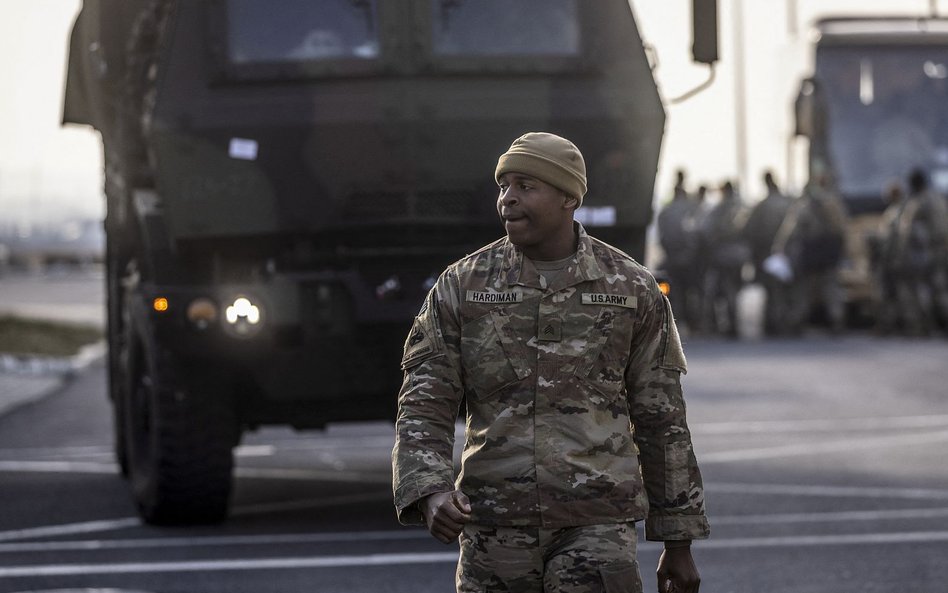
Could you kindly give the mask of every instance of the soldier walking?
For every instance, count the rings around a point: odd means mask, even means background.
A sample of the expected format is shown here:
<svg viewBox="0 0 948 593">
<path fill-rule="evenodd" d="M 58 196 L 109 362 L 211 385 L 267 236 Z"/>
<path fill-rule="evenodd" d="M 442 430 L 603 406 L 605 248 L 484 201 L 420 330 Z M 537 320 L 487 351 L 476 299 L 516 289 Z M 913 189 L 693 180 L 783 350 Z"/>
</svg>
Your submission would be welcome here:
<svg viewBox="0 0 948 593">
<path fill-rule="evenodd" d="M 739 196 L 732 183 L 728 181 L 721 186 L 721 200 L 706 216 L 703 223 L 702 234 L 708 253 L 708 266 L 705 274 L 704 303 L 704 321 L 710 325 L 711 331 L 723 333 L 732 338 L 738 338 L 738 295 L 743 283 L 742 271 L 750 256 L 750 252 L 742 233 L 746 214 Z"/>
<path fill-rule="evenodd" d="M 778 233 L 774 247 L 775 253 L 784 253 L 791 263 L 793 271 L 790 310 L 788 316 L 789 332 L 800 333 L 808 322 L 814 301 L 822 305 L 829 320 L 831 331 L 835 333 L 842 331 L 845 321 L 843 301 L 838 275 L 845 248 L 846 211 L 839 197 L 832 189 L 828 177 L 818 174 L 807 184 L 801 197 L 793 203 Z"/>
<path fill-rule="evenodd" d="M 700 298 L 701 292 L 698 285 L 698 234 L 695 227 L 696 204 L 690 198 L 684 187 L 684 174 L 680 170 L 672 199 L 662 210 L 657 219 L 659 240 L 664 252 L 663 269 L 667 274 L 671 283 L 670 299 L 674 309 L 680 313 L 684 320 L 688 330 L 694 331 L 700 323 Z"/>
<path fill-rule="evenodd" d="M 870 240 L 870 259 L 872 272 L 875 330 L 879 335 L 886 335 L 896 330 L 900 323 L 901 317 L 898 304 L 898 288 L 901 270 L 898 258 L 898 224 L 905 197 L 903 188 L 897 181 L 886 186 L 883 196 L 887 206 L 881 217 L 877 230 Z"/>
<path fill-rule="evenodd" d="M 911 335 L 926 335 L 930 333 L 937 319 L 948 311 L 948 291 L 944 277 L 944 265 L 948 232 L 948 216 L 943 198 L 929 189 L 927 174 L 916 168 L 908 177 L 909 194 L 898 214 L 893 250 L 900 271 L 897 277 L 897 289 L 899 308 L 905 322 L 905 329 Z"/>
<path fill-rule="evenodd" d="M 775 237 L 792 203 L 792 199 L 781 192 L 774 179 L 772 172 L 767 171 L 764 176 L 764 181 L 767 188 L 767 195 L 752 209 L 744 228 L 744 234 L 751 251 L 751 258 L 754 268 L 754 278 L 765 290 L 764 334 L 770 336 L 778 334 L 788 309 L 789 297 L 789 287 L 785 282 L 765 270 L 764 262 L 772 253 Z"/>
<path fill-rule="evenodd" d="M 395 506 L 401 523 L 426 525 L 434 537 L 447 544 L 461 536 L 456 590 L 536 592 L 643 591 L 637 564 L 635 521 L 645 520 L 646 538 L 666 542 L 658 567 L 659 591 L 698 591 L 699 578 L 690 551 L 691 540 L 709 535 L 701 478 L 688 429 L 679 378 L 687 367 L 669 305 L 649 273 L 627 255 L 587 235 L 573 217 L 586 191 L 586 168 L 580 151 L 568 140 L 548 133 L 529 133 L 517 139 L 499 160 L 494 174 L 500 190 L 496 206 L 508 235 L 449 266 L 429 293 L 406 340 L 393 461 Z M 455 424 L 462 398 L 466 400 L 465 442 L 460 475 L 455 479 L 452 457 Z"/>
</svg>

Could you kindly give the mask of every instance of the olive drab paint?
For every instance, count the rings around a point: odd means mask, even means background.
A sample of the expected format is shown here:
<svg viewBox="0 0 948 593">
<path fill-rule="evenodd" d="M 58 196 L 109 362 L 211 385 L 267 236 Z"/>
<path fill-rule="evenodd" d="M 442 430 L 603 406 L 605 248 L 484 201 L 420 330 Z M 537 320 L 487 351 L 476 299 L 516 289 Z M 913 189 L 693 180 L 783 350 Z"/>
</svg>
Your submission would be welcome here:
<svg viewBox="0 0 948 593">
<path fill-rule="evenodd" d="M 147 521 L 187 523 L 226 516 L 233 448 L 242 431 L 268 423 L 306 429 L 337 421 L 391 419 L 403 368 L 418 368 L 442 355 L 445 347 L 436 309 L 423 310 L 406 336 L 431 284 L 431 273 L 497 237 L 496 184 L 490 173 L 508 140 L 534 128 L 568 136 L 581 148 L 592 176 L 583 206 L 612 213 L 595 234 L 642 260 L 666 115 L 629 1 L 536 0 L 458 3 L 368 0 L 364 2 L 296 2 L 292 12 L 266 0 L 84 0 L 72 32 L 63 121 L 93 126 L 102 134 L 105 162 L 109 381 L 116 412 L 116 457 L 133 478 L 136 501 Z M 492 352 L 480 362 L 515 383 L 537 374 L 523 362 L 507 365 L 525 347 L 509 332 L 518 308 L 536 303 L 535 289 L 511 285 L 502 289 L 476 287 L 465 307 L 481 310 L 507 355 Z M 223 313 L 239 296 L 247 296 L 262 313 L 252 336 L 231 330 Z M 194 403 L 215 403 L 203 413 L 171 415 L 175 408 L 161 406 L 165 393 L 193 394 Z M 569 347 L 576 328 L 547 316 L 543 345 Z M 184 313 L 199 298 L 218 305 L 218 320 L 198 328 Z M 157 418 L 127 394 L 129 384 L 155 385 Z M 585 315 L 600 313 L 602 327 L 637 310 L 615 305 L 584 305 Z M 158 294 L 182 305 L 157 318 L 144 305 Z M 518 34 L 500 35 L 501 19 L 540 4 L 531 19 L 506 19 Z M 176 445 L 175 434 L 199 441 L 186 457 Z M 204 429 L 223 416 L 220 439 Z M 550 35 L 548 26 L 562 26 L 570 35 Z M 148 420 L 168 431 L 143 431 Z M 606 285 L 587 292 L 612 294 Z M 503 38 L 484 44 L 484 34 Z M 129 456 L 129 443 L 143 451 Z M 488 23 L 481 32 L 469 23 Z"/>
</svg>

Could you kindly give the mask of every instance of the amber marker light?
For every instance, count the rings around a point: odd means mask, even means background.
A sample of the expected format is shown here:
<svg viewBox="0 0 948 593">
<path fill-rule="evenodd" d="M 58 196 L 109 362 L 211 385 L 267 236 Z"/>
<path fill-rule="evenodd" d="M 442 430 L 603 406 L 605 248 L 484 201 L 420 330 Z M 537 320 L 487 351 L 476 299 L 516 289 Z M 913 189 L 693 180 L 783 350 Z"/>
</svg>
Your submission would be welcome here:
<svg viewBox="0 0 948 593">
<path fill-rule="evenodd" d="M 163 297 L 156 297 L 153 301 L 153 309 L 157 312 L 166 312 L 169 307 L 169 302 L 167 298 Z"/>
<path fill-rule="evenodd" d="M 659 288 L 663 295 L 668 296 L 670 292 L 671 288 L 670 284 L 669 282 L 665 282 L 663 281 L 658 283 Z"/>
</svg>

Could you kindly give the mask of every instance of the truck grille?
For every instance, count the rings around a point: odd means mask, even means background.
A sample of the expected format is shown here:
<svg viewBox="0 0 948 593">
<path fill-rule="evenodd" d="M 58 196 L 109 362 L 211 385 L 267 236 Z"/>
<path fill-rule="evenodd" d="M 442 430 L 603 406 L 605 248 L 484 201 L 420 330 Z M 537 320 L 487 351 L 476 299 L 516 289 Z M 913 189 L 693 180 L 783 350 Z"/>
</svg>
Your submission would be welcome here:
<svg viewBox="0 0 948 593">
<path fill-rule="evenodd" d="M 432 191 L 415 193 L 377 192 L 354 193 L 347 198 L 343 208 L 343 215 L 346 220 L 357 221 L 370 221 L 452 219 L 464 220 L 470 216 L 474 197 L 473 192 L 445 191 Z"/>
</svg>

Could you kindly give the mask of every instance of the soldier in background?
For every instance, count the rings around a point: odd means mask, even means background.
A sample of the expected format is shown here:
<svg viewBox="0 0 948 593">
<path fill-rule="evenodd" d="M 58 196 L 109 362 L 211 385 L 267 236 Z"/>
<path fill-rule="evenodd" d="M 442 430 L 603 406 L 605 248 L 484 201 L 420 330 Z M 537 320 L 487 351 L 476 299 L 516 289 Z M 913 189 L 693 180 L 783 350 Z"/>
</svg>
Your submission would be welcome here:
<svg viewBox="0 0 948 593">
<path fill-rule="evenodd" d="M 743 231 L 747 213 L 732 182 L 728 181 L 721 186 L 721 200 L 707 214 L 702 223 L 702 237 L 708 256 L 704 290 L 704 320 L 712 332 L 720 332 L 732 338 L 738 338 L 738 295 L 743 283 L 743 268 L 750 258 L 750 250 L 744 238 Z"/>
<path fill-rule="evenodd" d="M 842 332 L 845 322 L 843 298 L 839 283 L 838 273 L 844 254 L 847 213 L 841 200 L 832 188 L 829 177 L 818 173 L 806 186 L 802 196 L 794 202 L 778 232 L 774 247 L 775 253 L 785 254 L 790 262 L 793 272 L 790 309 L 788 316 L 788 330 L 792 333 L 800 333 L 808 323 L 814 302 L 821 304 L 828 318 L 832 333 Z"/>
<path fill-rule="evenodd" d="M 710 211 L 710 207 L 707 200 L 708 187 L 703 184 L 698 186 L 694 196 L 693 211 L 690 222 L 691 231 L 696 238 L 697 252 L 695 259 L 694 278 L 692 282 L 694 286 L 694 300 L 698 318 L 696 326 L 692 328 L 695 333 L 706 329 L 707 323 L 703 320 L 705 297 L 705 289 L 708 266 L 708 250 L 703 231 L 705 219 Z"/>
<path fill-rule="evenodd" d="M 944 315 L 948 306 L 944 275 L 945 248 L 948 241 L 948 216 L 943 198 L 929 189 L 928 178 L 924 171 L 915 168 L 910 174 L 908 180 L 909 194 L 899 212 L 894 240 L 894 256 L 899 268 L 897 291 L 900 310 L 905 322 L 905 329 L 911 335 L 928 335 L 939 317 Z"/>
<path fill-rule="evenodd" d="M 775 237 L 793 201 L 781 191 L 774 179 L 772 172 L 767 171 L 764 176 L 767 193 L 764 199 L 754 206 L 744 227 L 744 235 L 750 248 L 755 280 L 763 286 L 765 292 L 764 335 L 777 335 L 787 311 L 789 301 L 788 284 L 764 270 L 764 261 L 772 254 Z"/>
<path fill-rule="evenodd" d="M 659 238 L 664 254 L 662 268 L 668 276 L 672 287 L 669 297 L 673 306 L 689 330 L 697 329 L 700 319 L 700 290 L 698 286 L 698 268 L 696 259 L 698 254 L 698 236 L 695 230 L 695 203 L 689 196 L 684 187 L 684 172 L 679 170 L 672 200 L 660 211 L 657 220 Z"/>
<path fill-rule="evenodd" d="M 658 567 L 659 592 L 697 592 L 699 579 L 690 551 L 691 540 L 708 536 L 702 484 L 686 420 L 679 376 L 687 367 L 668 302 L 647 270 L 620 251 L 590 237 L 572 217 L 586 193 L 586 169 L 580 152 L 569 140 L 547 133 L 529 133 L 517 139 L 499 159 L 494 175 L 500 189 L 497 206 L 508 235 L 449 266 L 427 296 L 406 341 L 393 462 L 394 500 L 400 522 L 424 525 L 443 544 L 461 538 L 456 590 L 463 592 L 485 591 L 556 592 L 643 591 L 637 567 L 635 521 L 645 519 L 646 538 L 666 542 Z M 465 445 L 460 476 L 455 480 L 452 456 L 456 420 L 463 396 L 466 401 Z"/>
<path fill-rule="evenodd" d="M 869 247 L 873 284 L 873 296 L 875 316 L 875 331 L 881 335 L 886 335 L 898 329 L 901 319 L 898 303 L 898 291 L 900 268 L 897 255 L 897 237 L 899 217 L 904 206 L 905 192 L 900 183 L 896 181 L 888 185 L 883 193 L 883 198 L 887 206 L 881 217 L 877 231 L 870 239 Z"/>
<path fill-rule="evenodd" d="M 673 188 L 673 200 L 684 197 L 684 198 L 688 198 L 688 193 L 685 187 L 686 172 L 682 169 L 678 169 L 676 172 L 676 182 Z"/>
</svg>

